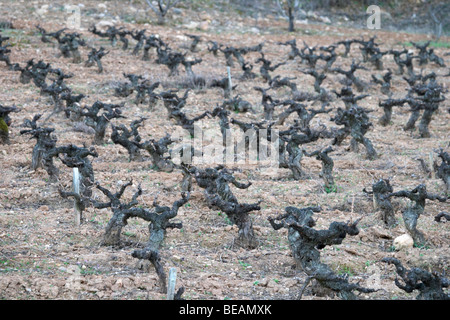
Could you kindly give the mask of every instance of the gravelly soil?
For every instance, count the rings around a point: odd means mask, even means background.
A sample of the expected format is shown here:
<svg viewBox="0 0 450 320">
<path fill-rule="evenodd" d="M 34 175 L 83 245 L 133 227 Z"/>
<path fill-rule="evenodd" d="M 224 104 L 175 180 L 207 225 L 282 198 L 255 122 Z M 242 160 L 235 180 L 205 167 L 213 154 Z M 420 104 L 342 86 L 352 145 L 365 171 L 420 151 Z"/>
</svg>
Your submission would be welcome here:
<svg viewBox="0 0 450 320">
<path fill-rule="evenodd" d="M 201 189 L 195 185 L 189 203 L 180 209 L 175 220 L 183 223 L 183 228 L 168 231 L 161 253 L 164 268 L 176 267 L 178 272 L 177 287 L 185 286 L 184 299 L 296 299 L 306 277 L 305 273 L 295 268 L 285 230 L 274 231 L 266 218 L 283 212 L 286 206 L 320 205 L 324 210 L 316 215 L 318 229 L 327 228 L 331 222 L 356 220 L 361 217 L 359 235 L 346 238 L 342 244 L 322 249 L 321 258 L 339 274 L 348 274 L 349 281 L 380 290 L 370 294 L 360 295 L 361 299 L 414 300 L 418 292 L 406 293 L 394 285 L 395 269 L 380 262 L 383 257 L 397 257 L 407 268 L 418 267 L 442 273 L 448 271 L 450 230 L 448 223 L 437 223 L 433 219 L 438 212 L 449 211 L 448 203 L 428 201 L 425 214 L 419 218 L 418 229 L 425 233 L 429 246 L 398 251 L 392 249 L 393 239 L 405 233 L 400 210 L 408 204 L 401 199 L 396 202 L 398 225 L 390 230 L 385 227 L 370 198 L 361 191 L 380 178 L 390 178 L 394 190 L 411 189 L 424 182 L 430 192 L 442 194 L 445 186 L 441 180 L 427 177 L 420 167 L 417 158 L 427 159 L 435 148 L 448 147 L 450 116 L 446 100 L 430 125 L 431 138 L 419 139 L 416 132 L 405 132 L 402 128 L 409 116 L 407 110 L 395 109 L 391 125 L 380 127 L 376 120 L 381 116 L 379 87 L 370 82 L 370 73 L 361 72 L 360 76 L 368 85 L 369 96 L 359 104 L 372 111 L 370 117 L 374 125 L 367 135 L 372 141 L 380 157 L 372 162 L 362 153 L 349 152 L 347 140 L 332 153 L 337 192 L 325 193 L 319 175 L 321 163 L 313 158 L 304 158 L 302 165 L 308 177 L 300 181 L 293 180 L 289 170 L 280 169 L 276 175 L 266 176 L 253 166 L 236 167 L 235 177 L 254 183 L 248 190 L 234 192 L 241 202 L 252 203 L 262 199 L 261 210 L 250 215 L 260 246 L 251 250 L 237 247 L 233 242 L 238 230 L 222 213 L 208 209 Z M 120 248 L 100 246 L 100 242 L 111 213 L 108 209 L 87 208 L 82 226 L 74 227 L 72 201 L 61 199 L 57 191 L 59 186 L 71 188 L 71 171 L 57 160 L 61 175 L 58 183 L 50 183 L 44 170 L 30 171 L 31 151 L 35 142 L 19 134 L 23 121 L 40 112 L 47 116 L 52 112 L 51 102 L 31 84 L 23 85 L 18 81 L 19 73 L 8 70 L 3 64 L 0 68 L 0 103 L 4 105 L 16 104 L 21 112 L 12 114 L 11 143 L 0 150 L 0 298 L 9 299 L 163 299 L 154 270 L 130 257 L 133 250 L 144 246 L 148 238 L 148 227 L 144 221 L 133 218 L 123 231 L 123 244 Z M 115 83 L 124 81 L 123 72 L 141 74 L 149 79 L 162 81 L 166 88 L 179 86 L 186 79 L 183 70 L 178 77 L 168 78 L 166 68 L 151 61 L 144 61 L 119 47 L 114 47 L 86 30 L 89 25 L 124 12 L 137 19 L 142 15 L 132 5 L 120 7 L 109 1 L 100 6 L 94 2 L 85 2 L 81 34 L 91 46 L 103 46 L 112 52 L 102 59 L 105 72 L 99 75 L 94 67 L 88 68 L 59 56 L 55 46 L 41 42 L 34 26 L 39 23 L 51 32 L 65 26 L 58 1 L 42 13 L 42 4 L 3 4 L 0 8 L 3 17 L 11 17 L 15 29 L 2 32 L 12 38 L 11 61 L 23 64 L 30 58 L 41 59 L 75 76 L 66 81 L 75 92 L 88 95 L 84 103 L 90 105 L 96 101 L 125 103 L 123 123 L 127 124 L 141 116 L 149 117 L 140 131 L 143 138 L 160 138 L 178 127 L 168 121 L 166 109 L 159 103 L 152 111 L 145 105 L 135 105 L 131 98 L 117 98 L 112 95 Z M 304 39 L 311 46 L 328 44 L 351 37 L 369 37 L 376 34 L 382 49 L 398 48 L 407 41 L 428 40 L 428 36 L 340 28 L 329 25 L 301 25 L 295 35 L 284 32 L 284 21 L 259 20 L 256 30 L 252 21 L 238 18 L 231 24 L 218 13 L 195 13 L 184 10 L 167 27 L 121 20 L 118 24 L 158 34 L 173 47 L 182 49 L 190 42 L 185 33 L 196 33 L 206 39 L 232 45 L 254 45 L 264 41 L 264 54 L 277 62 L 284 60 L 289 49 L 275 44 L 296 37 L 299 47 Z M 132 178 L 135 185 L 124 194 L 129 198 L 140 183 L 144 194 L 138 199 L 141 205 L 151 207 L 156 194 L 160 203 L 169 205 L 180 196 L 181 172 L 166 173 L 153 170 L 151 161 L 129 162 L 126 150 L 109 142 L 95 147 L 100 157 L 93 159 L 96 180 L 112 190 Z M 74 123 L 57 113 L 46 124 L 55 128 L 59 144 L 92 145 L 92 134 L 74 131 Z M 223 92 L 216 88 L 196 88 L 189 95 L 186 111 L 194 116 L 211 109 L 222 102 Z M 204 60 L 193 72 L 208 79 L 226 76 L 225 60 L 221 54 L 217 59 L 208 52 L 204 40 L 195 56 Z M 260 103 L 260 95 L 253 86 L 266 86 L 261 77 L 248 81 L 239 81 L 240 69 L 236 66 L 232 71 L 234 84 L 239 84 L 235 92 L 257 107 Z M 301 90 L 313 92 L 313 79 L 298 70 L 303 67 L 299 61 L 290 61 L 273 73 L 293 77 Z M 303 299 L 339 299 L 309 286 L 303 294 Z M 392 84 L 395 96 L 405 96 L 408 86 L 400 76 L 394 76 Z M 339 74 L 329 74 L 323 85 L 328 90 L 341 88 Z M 339 57 L 335 65 L 348 66 L 353 58 L 360 59 L 359 49 L 354 48 L 349 59 Z M 237 118 L 248 121 L 261 119 L 261 112 L 232 114 Z M 423 71 L 446 75 L 449 70 L 429 63 Z M 329 145 L 329 139 L 321 139 L 305 147 L 310 151 Z M 312 123 L 333 126 L 328 115 L 320 115 Z M 186 28 L 193 21 L 203 23 L 203 30 Z M 290 93 L 279 88 L 275 95 L 281 99 Z M 205 120 L 207 126 L 214 128 L 218 119 Z M 386 57 L 385 67 L 395 68 L 394 62 Z M 245 59 L 255 61 L 260 55 L 250 53 Z M 103 200 L 103 195 L 94 189 L 94 197 Z M 447 88 L 449 78 L 438 78 Z M 83 57 L 87 57 L 88 48 L 81 48 Z M 443 56 L 445 49 L 437 48 L 436 53 Z M 335 109 L 341 104 L 336 100 L 332 105 Z"/>
</svg>

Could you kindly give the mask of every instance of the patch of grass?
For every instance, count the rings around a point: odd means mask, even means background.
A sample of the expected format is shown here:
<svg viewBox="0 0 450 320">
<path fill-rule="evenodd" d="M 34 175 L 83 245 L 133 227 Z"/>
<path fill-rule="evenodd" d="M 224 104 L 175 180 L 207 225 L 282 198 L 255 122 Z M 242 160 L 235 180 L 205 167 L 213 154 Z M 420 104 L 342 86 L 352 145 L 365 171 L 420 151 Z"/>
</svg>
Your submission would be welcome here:
<svg viewBox="0 0 450 320">
<path fill-rule="evenodd" d="M 338 275 L 347 275 L 349 277 L 353 276 L 355 273 L 355 272 L 352 267 L 345 265 L 339 265 L 337 271 L 336 271 Z"/>
<path fill-rule="evenodd" d="M 395 246 L 393 245 L 392 245 L 387 248 L 387 252 L 395 252 L 396 250 Z"/>
<path fill-rule="evenodd" d="M 429 47 L 438 48 L 443 48 L 447 49 L 450 48 L 450 42 L 436 41 L 432 41 L 429 46 Z M 406 47 L 411 47 L 413 46 L 411 42 L 407 41 L 400 43 L 400 44 Z M 418 41 L 417 44 L 421 45 L 427 42 L 428 41 Z"/>
<path fill-rule="evenodd" d="M 250 267 L 252 266 L 248 263 L 242 262 L 244 261 L 239 260 L 239 263 L 240 265 L 244 270 Z"/>
<path fill-rule="evenodd" d="M 136 237 L 136 234 L 131 232 L 125 231 L 124 234 L 125 236 L 132 237 Z"/>
<path fill-rule="evenodd" d="M 326 187 L 324 188 L 326 193 L 337 193 L 337 187 L 338 189 L 337 185 L 332 185 L 334 186 Z"/>
<path fill-rule="evenodd" d="M 414 247 L 421 249 L 425 249 L 426 250 L 430 249 L 430 246 L 426 244 L 418 245 L 420 244 L 414 244 Z"/>
<path fill-rule="evenodd" d="M 10 37 L 11 38 L 5 42 L 8 43 L 13 47 L 17 47 L 21 48 L 25 45 L 27 45 L 31 44 L 31 40 L 30 39 L 31 35 L 27 34 L 24 30 L 18 29 L 2 29 L 2 36 L 6 37 Z"/>
<path fill-rule="evenodd" d="M 217 214 L 219 216 L 223 217 L 226 224 L 229 225 L 233 225 L 233 223 L 226 214 L 223 214 L 223 213 L 219 211 Z"/>
</svg>

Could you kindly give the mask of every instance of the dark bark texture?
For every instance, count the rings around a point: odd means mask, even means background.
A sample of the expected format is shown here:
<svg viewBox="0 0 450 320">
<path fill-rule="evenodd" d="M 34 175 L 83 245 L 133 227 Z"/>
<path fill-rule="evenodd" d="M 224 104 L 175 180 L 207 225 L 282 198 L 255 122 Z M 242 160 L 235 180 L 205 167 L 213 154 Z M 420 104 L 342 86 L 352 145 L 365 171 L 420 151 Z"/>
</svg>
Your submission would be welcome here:
<svg viewBox="0 0 450 320">
<path fill-rule="evenodd" d="M 320 250 L 330 245 L 341 244 L 347 235 L 353 236 L 359 233 L 357 226 L 358 221 L 352 223 L 332 222 L 327 230 L 317 230 L 313 228 L 315 224 L 313 217 L 314 212 L 320 212 L 320 208 L 316 207 L 309 207 L 301 209 L 293 207 L 286 207 L 286 213 L 275 218 L 269 217 L 269 221 L 274 229 L 277 230 L 284 227 L 288 229 L 288 239 L 293 256 L 296 263 L 308 276 L 304 289 L 311 279 L 314 279 L 323 286 L 335 292 L 341 298 L 345 300 L 353 300 L 357 298 L 353 291 L 365 293 L 373 292 L 376 290 L 362 287 L 358 284 L 350 283 L 345 277 L 337 276 L 329 266 L 320 261 Z"/>
<path fill-rule="evenodd" d="M 407 270 L 398 259 L 389 257 L 390 258 L 383 258 L 381 261 L 395 266 L 398 275 L 404 283 L 403 285 L 397 277 L 395 280 L 395 284 L 401 289 L 408 293 L 418 290 L 420 292 L 415 299 L 420 300 L 450 300 L 450 296 L 443 291 L 443 288 L 449 287 L 450 281 L 445 277 L 434 272 L 432 273 L 417 267 Z"/>
</svg>

